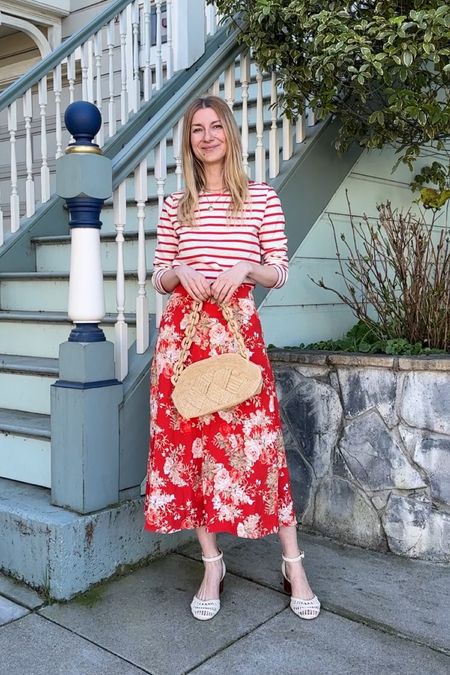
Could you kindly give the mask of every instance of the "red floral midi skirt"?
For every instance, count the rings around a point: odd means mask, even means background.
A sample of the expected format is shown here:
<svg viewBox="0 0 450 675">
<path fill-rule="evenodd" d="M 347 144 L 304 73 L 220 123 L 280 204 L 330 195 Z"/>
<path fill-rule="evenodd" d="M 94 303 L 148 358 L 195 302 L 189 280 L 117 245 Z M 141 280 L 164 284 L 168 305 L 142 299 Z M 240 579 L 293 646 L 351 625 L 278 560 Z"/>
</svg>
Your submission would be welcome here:
<svg viewBox="0 0 450 675">
<path fill-rule="evenodd" d="M 229 532 L 241 537 L 258 538 L 278 531 L 279 527 L 295 525 L 296 521 L 292 499 L 273 374 L 264 345 L 261 327 L 250 285 L 244 284 L 235 292 L 231 304 L 247 349 L 248 357 L 262 368 L 263 382 L 262 392 L 232 409 L 187 420 L 179 415 L 171 400 L 173 366 L 177 362 L 192 301 L 180 284 L 171 295 L 162 318 L 151 370 L 150 406 L 150 444 L 145 505 L 145 529 L 165 533 L 205 526 L 209 532 Z M 186 365 L 214 355 L 239 351 L 218 304 L 205 301 Z"/>
</svg>

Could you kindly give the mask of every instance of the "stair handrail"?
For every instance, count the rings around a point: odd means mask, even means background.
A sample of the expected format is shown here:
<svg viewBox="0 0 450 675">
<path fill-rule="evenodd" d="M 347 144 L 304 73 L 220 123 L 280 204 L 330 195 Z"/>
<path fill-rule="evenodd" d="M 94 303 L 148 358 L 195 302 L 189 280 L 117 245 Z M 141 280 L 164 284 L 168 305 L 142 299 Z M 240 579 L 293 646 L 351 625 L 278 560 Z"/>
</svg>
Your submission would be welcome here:
<svg viewBox="0 0 450 675">
<path fill-rule="evenodd" d="M 31 87 L 39 82 L 44 76 L 48 74 L 78 47 L 82 45 L 85 41 L 95 34 L 99 29 L 105 25 L 127 6 L 133 2 L 133 0 L 115 0 L 112 4 L 105 9 L 92 21 L 72 35 L 54 50 L 13 83 L 6 88 L 0 95 L 0 111 L 4 109 L 27 91 Z"/>
</svg>

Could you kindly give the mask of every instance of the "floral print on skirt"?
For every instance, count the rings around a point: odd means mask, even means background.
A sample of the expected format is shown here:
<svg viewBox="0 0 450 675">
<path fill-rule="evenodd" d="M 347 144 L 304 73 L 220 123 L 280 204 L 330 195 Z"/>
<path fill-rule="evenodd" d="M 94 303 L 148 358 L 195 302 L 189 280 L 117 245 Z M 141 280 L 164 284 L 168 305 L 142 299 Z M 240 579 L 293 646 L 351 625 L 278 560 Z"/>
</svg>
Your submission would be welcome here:
<svg viewBox="0 0 450 675">
<path fill-rule="evenodd" d="M 187 420 L 179 415 L 171 400 L 173 366 L 177 362 L 192 301 L 180 284 L 171 295 L 162 318 L 151 370 L 150 409 L 151 434 L 145 505 L 145 529 L 165 533 L 205 526 L 209 532 L 228 532 L 242 537 L 258 538 L 278 531 L 279 527 L 296 524 L 282 435 L 274 379 L 263 341 L 262 332 L 250 285 L 244 284 L 234 294 L 231 304 L 247 349 L 248 358 L 262 367 L 263 385 L 262 392 L 232 409 Z M 204 303 L 197 329 L 186 365 L 211 356 L 239 350 L 217 303 L 208 301 Z"/>
</svg>

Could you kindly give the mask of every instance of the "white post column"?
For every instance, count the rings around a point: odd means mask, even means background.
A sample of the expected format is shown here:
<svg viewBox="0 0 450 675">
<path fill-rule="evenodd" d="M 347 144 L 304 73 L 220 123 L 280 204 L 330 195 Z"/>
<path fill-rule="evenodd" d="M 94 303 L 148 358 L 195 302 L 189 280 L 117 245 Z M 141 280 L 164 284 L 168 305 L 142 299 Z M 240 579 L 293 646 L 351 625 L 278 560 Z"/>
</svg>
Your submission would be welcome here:
<svg viewBox="0 0 450 675">
<path fill-rule="evenodd" d="M 173 0 L 172 7 L 172 31 L 173 59 L 174 71 L 185 69 L 191 66 L 195 61 L 201 57 L 205 50 L 206 33 L 205 10 L 205 0 Z"/>
</svg>

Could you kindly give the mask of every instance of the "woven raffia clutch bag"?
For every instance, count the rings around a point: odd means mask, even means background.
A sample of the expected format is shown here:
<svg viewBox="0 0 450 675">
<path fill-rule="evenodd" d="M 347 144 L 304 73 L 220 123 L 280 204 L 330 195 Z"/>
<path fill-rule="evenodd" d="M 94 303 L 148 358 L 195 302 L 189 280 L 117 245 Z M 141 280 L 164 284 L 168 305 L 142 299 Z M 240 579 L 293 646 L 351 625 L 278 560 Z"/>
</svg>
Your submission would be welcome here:
<svg viewBox="0 0 450 675">
<path fill-rule="evenodd" d="M 172 398 L 175 406 L 182 417 L 189 419 L 231 408 L 243 402 L 261 391 L 262 385 L 262 375 L 260 367 L 246 359 L 245 345 L 240 334 L 231 310 L 228 306 L 220 306 L 239 347 L 239 353 L 230 353 L 212 357 L 198 361 L 186 367 L 183 367 L 193 339 L 203 303 L 196 301 L 191 312 L 182 345 L 182 349 L 179 360 L 175 365 L 172 380 L 174 387 Z"/>
</svg>

